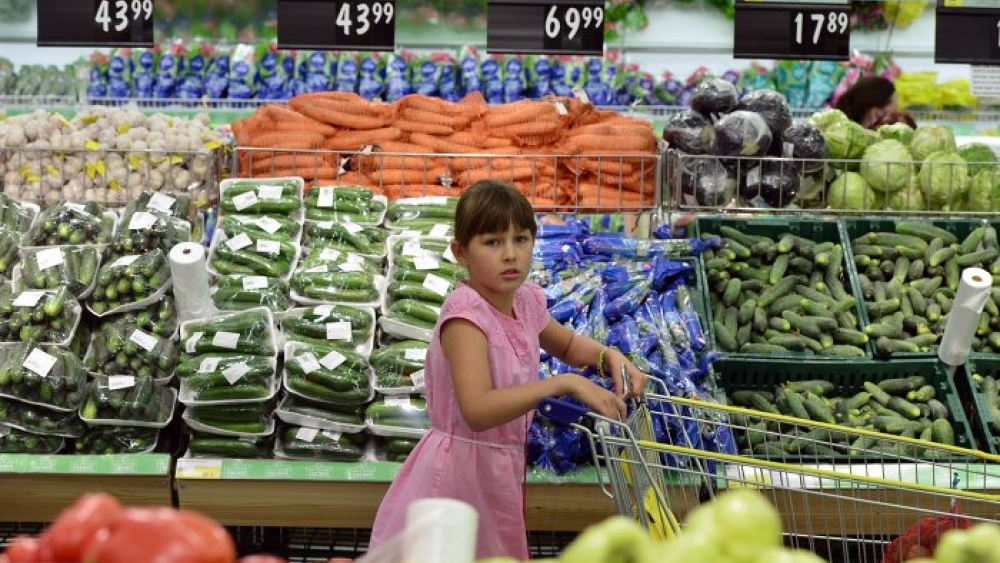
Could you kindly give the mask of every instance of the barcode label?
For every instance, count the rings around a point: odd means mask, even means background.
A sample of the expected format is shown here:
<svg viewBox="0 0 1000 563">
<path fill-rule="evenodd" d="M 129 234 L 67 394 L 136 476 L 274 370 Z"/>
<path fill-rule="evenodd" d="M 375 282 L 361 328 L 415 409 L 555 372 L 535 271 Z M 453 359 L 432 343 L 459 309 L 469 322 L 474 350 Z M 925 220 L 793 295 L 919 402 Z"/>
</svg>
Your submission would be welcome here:
<svg viewBox="0 0 1000 563">
<path fill-rule="evenodd" d="M 62 250 L 58 248 L 49 248 L 37 252 L 35 256 L 37 264 L 40 270 L 44 270 L 63 264 L 64 260 Z"/>
<path fill-rule="evenodd" d="M 130 336 L 130 340 L 138 345 L 148 352 L 153 350 L 156 346 L 159 340 L 154 336 L 137 329 L 132 332 Z"/>
<path fill-rule="evenodd" d="M 255 192 L 249 191 L 251 192 L 246 192 L 233 197 L 232 200 L 234 206 L 238 211 L 242 211 L 254 205 L 259 201 Z"/>
<path fill-rule="evenodd" d="M 252 239 L 245 233 L 243 233 L 233 238 L 226 241 L 225 243 L 231 250 L 236 251 L 241 249 L 252 245 L 253 243 Z"/>
</svg>

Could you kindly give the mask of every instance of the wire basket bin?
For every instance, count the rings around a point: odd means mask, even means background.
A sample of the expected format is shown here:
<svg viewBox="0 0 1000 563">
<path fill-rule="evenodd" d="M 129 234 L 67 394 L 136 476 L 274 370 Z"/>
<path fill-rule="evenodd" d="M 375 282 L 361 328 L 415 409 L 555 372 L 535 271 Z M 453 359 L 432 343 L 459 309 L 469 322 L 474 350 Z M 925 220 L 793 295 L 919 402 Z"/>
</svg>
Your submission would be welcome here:
<svg viewBox="0 0 1000 563">
<path fill-rule="evenodd" d="M 407 153 L 384 152 L 375 146 L 354 152 L 237 147 L 234 164 L 241 177 L 266 177 L 274 175 L 302 176 L 311 186 L 352 185 L 367 187 L 390 200 L 409 197 L 436 196 L 457 196 L 476 181 L 488 178 L 510 181 L 540 210 L 563 212 L 597 211 L 606 212 L 642 212 L 657 209 L 661 203 L 662 154 L 602 154 L 598 155 Z"/>
<path fill-rule="evenodd" d="M 973 450 L 818 422 L 805 422 L 771 414 L 648 392 L 625 422 L 609 419 L 557 401 L 545 401 L 539 411 L 555 421 L 572 424 L 587 436 L 595 461 L 607 470 L 600 486 L 614 499 L 620 513 L 640 521 L 656 538 L 684 533 L 679 524 L 688 512 L 725 489 L 743 487 L 761 490 L 782 516 L 786 545 L 810 550 L 830 561 L 897 561 L 908 545 L 925 542 L 949 529 L 996 519 L 1000 496 L 986 492 L 1000 485 L 1000 467 L 996 466 L 997 456 Z M 856 440 L 864 439 L 871 461 L 858 464 L 819 463 L 795 452 L 767 460 L 700 449 L 689 444 L 655 440 L 654 427 L 659 424 L 698 426 L 703 434 L 763 427 L 761 444 L 775 443 L 790 432 L 808 432 L 798 439 L 818 445 L 835 446 L 823 433 L 843 433 Z M 916 450 L 930 454 L 919 457 L 913 455 Z"/>
</svg>

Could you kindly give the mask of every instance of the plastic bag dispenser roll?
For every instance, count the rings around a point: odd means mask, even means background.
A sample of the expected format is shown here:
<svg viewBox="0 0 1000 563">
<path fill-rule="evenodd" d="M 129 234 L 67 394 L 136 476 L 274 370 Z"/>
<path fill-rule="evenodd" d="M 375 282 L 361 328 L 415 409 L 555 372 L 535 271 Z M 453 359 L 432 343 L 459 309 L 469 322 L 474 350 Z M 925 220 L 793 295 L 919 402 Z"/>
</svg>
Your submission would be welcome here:
<svg viewBox="0 0 1000 563">
<path fill-rule="evenodd" d="M 471 563 L 475 560 L 478 528 L 478 511 L 467 503 L 458 500 L 445 498 L 429 498 L 412 502 L 407 509 L 406 520 L 406 530 L 402 556 L 399 560 L 408 563 Z"/>
<path fill-rule="evenodd" d="M 198 243 L 186 242 L 175 245 L 171 250 L 169 256 L 174 296 L 180 322 L 208 317 L 217 313 L 209 292 L 209 277 L 206 265 L 207 253 L 205 247 Z"/>
<path fill-rule="evenodd" d="M 944 334 L 938 349 L 938 356 L 941 361 L 950 366 L 963 365 L 971 350 L 971 345 L 992 284 L 992 275 L 980 268 L 967 268 L 962 273 L 961 280 L 949 314 Z"/>
</svg>

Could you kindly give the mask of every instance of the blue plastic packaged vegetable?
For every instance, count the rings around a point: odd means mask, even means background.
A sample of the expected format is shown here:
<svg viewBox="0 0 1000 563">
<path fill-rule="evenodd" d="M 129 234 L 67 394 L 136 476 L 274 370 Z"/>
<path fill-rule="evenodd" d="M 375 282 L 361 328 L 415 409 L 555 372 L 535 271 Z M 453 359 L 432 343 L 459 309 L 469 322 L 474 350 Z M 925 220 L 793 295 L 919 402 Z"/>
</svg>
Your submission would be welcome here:
<svg viewBox="0 0 1000 563">
<path fill-rule="evenodd" d="M 677 306 L 679 307 L 681 318 L 690 341 L 691 348 L 698 351 L 707 349 L 707 343 L 700 319 L 694 307 L 689 288 L 684 285 L 676 287 L 676 294 Z"/>
<path fill-rule="evenodd" d="M 134 66 L 130 48 L 122 48 L 120 49 L 113 49 L 108 64 L 108 97 L 115 98 L 128 98 L 132 96 L 132 86 L 133 82 L 132 77 Z"/>
<path fill-rule="evenodd" d="M 380 99 L 385 90 L 386 78 L 385 57 L 380 53 L 376 52 L 369 52 L 362 55 L 360 66 L 358 88 L 358 94 L 363 98 L 369 100 L 375 100 Z"/>
<path fill-rule="evenodd" d="M 392 53 L 388 55 L 388 61 L 386 67 L 386 101 L 392 102 L 396 101 L 413 92 L 411 81 L 411 74 L 409 62 L 413 57 L 412 53 L 405 50 L 399 53 Z"/>
<path fill-rule="evenodd" d="M 508 55 L 503 64 L 503 80 L 504 90 L 503 99 L 505 103 L 510 103 L 518 101 L 526 97 L 527 91 L 527 75 L 520 55 Z"/>
<path fill-rule="evenodd" d="M 504 83 L 502 63 L 504 58 L 500 55 L 489 55 L 480 63 L 480 73 L 482 85 L 482 91 L 487 103 L 492 104 L 500 104 L 504 102 Z"/>
</svg>

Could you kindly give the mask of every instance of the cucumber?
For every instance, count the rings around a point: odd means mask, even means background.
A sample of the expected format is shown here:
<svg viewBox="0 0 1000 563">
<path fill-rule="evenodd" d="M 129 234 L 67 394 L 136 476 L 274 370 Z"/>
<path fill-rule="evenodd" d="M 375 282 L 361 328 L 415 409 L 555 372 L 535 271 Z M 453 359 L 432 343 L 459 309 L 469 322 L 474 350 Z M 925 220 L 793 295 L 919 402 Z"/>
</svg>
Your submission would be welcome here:
<svg viewBox="0 0 1000 563">
<path fill-rule="evenodd" d="M 928 222 L 906 221 L 896 221 L 895 228 L 896 233 L 918 237 L 929 243 L 938 237 L 945 244 L 954 244 L 958 242 L 957 236 L 953 233 L 942 228 L 934 226 Z"/>
</svg>

